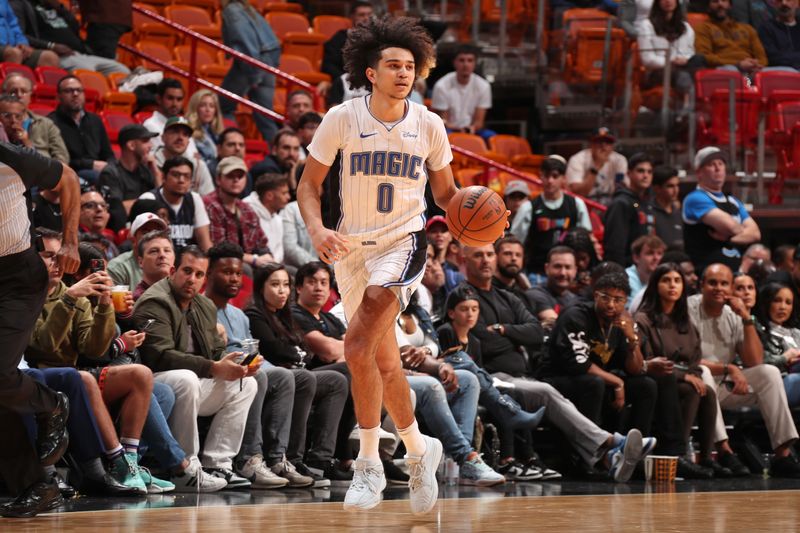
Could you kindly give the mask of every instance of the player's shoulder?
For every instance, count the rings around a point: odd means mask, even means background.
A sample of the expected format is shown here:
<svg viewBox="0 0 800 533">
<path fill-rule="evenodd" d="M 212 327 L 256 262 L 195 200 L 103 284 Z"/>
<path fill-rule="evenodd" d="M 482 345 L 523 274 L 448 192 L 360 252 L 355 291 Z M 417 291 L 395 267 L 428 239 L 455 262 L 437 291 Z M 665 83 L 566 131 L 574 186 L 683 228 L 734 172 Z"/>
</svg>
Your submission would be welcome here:
<svg viewBox="0 0 800 533">
<path fill-rule="evenodd" d="M 424 124 L 436 127 L 444 127 L 444 123 L 441 117 L 437 114 L 430 110 L 424 105 L 408 100 L 409 110 L 409 116 L 414 115 L 418 116 L 421 123 Z"/>
</svg>

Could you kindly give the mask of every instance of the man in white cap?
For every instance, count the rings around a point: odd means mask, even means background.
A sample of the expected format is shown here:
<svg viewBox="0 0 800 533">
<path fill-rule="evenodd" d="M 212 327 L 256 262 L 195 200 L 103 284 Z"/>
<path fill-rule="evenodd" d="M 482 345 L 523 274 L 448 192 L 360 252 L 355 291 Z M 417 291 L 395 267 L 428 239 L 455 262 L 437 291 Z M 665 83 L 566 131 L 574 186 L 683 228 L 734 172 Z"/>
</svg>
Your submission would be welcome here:
<svg viewBox="0 0 800 533">
<path fill-rule="evenodd" d="M 174 157 L 183 156 L 193 162 L 192 186 L 191 190 L 196 192 L 202 196 L 214 191 L 214 183 L 208 167 L 196 151 L 193 153 L 190 147 L 192 141 L 193 129 L 186 118 L 182 116 L 172 116 L 166 121 L 161 138 L 162 144 L 152 148 L 154 157 L 159 167 L 163 166 L 165 161 Z"/>
<path fill-rule="evenodd" d="M 558 155 L 550 155 L 542 162 L 540 176 L 542 184 L 542 193 L 532 200 L 521 205 L 511 225 L 510 232 L 524 243 L 525 251 L 525 267 L 533 286 L 546 283 L 547 279 L 544 268 L 549 250 L 561 242 L 565 232 L 575 227 L 581 227 L 591 232 L 592 227 L 587 208 L 582 199 L 564 193 L 567 164 L 564 158 Z"/>
<path fill-rule="evenodd" d="M 150 231 L 158 230 L 162 231 L 168 229 L 166 222 L 156 214 L 147 212 L 138 215 L 131 224 L 130 232 L 132 243 L 132 250 L 121 254 L 110 261 L 106 270 L 116 285 L 127 285 L 131 287 L 137 286 L 142 278 L 142 271 L 140 267 L 137 249 L 139 240 Z"/>
<path fill-rule="evenodd" d="M 258 216 L 251 205 L 239 199 L 247 184 L 247 166 L 241 158 L 234 156 L 229 156 L 222 159 L 217 165 L 216 190 L 203 198 L 210 221 L 210 234 L 212 243 L 217 246 L 223 242 L 230 242 L 240 245 L 244 251 L 243 262 L 253 268 L 262 267 L 274 260 L 269 248 L 267 238 L 262 229 Z"/>
<path fill-rule="evenodd" d="M 726 162 L 724 153 L 717 147 L 709 146 L 698 151 L 694 163 L 698 184 L 696 189 L 686 196 L 683 206 L 684 238 L 686 253 L 693 259 L 697 272 L 702 272 L 705 267 L 713 263 L 722 263 L 735 271 L 741 263 L 741 254 L 740 249 L 760 240 L 761 234 L 758 225 L 749 214 L 740 200 L 722 191 L 726 176 Z"/>
</svg>

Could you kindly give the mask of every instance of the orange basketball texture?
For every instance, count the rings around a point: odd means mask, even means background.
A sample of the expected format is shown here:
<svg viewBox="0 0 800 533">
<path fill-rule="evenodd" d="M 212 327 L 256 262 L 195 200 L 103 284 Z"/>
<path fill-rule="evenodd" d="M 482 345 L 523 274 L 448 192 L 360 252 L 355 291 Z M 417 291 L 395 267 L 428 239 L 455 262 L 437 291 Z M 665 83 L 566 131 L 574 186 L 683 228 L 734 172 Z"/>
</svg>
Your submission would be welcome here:
<svg viewBox="0 0 800 533">
<path fill-rule="evenodd" d="M 504 234 L 506 223 L 506 207 L 501 197 L 493 191 L 483 186 L 471 186 L 461 189 L 452 197 L 448 205 L 446 216 L 447 224 L 452 236 L 466 246 L 481 246 L 493 243 Z"/>
</svg>

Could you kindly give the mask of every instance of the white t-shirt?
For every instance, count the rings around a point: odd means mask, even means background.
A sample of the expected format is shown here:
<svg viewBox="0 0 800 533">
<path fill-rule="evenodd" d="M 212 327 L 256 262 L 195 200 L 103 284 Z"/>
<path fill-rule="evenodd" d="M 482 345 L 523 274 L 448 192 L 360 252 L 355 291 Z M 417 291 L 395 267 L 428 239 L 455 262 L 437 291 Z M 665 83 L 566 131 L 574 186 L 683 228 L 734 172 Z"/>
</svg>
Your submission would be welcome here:
<svg viewBox="0 0 800 533">
<path fill-rule="evenodd" d="M 650 19 L 645 19 L 638 27 L 638 35 L 637 40 L 643 65 L 649 69 L 664 69 L 666 62 L 666 49 L 670 48 L 670 58 L 680 57 L 689 60 L 695 53 L 695 32 L 688 23 L 684 22 L 686 30 L 679 38 L 674 41 L 670 42 L 664 37 L 657 35 Z"/>
<path fill-rule="evenodd" d="M 425 107 L 406 100 L 406 113 L 398 123 L 388 125 L 375 117 L 368 107 L 371 94 L 363 97 L 350 100 L 332 108 L 324 117 L 309 147 L 309 154 L 325 166 L 332 166 L 337 155 L 341 155 L 341 166 L 339 174 L 330 176 L 332 191 L 338 190 L 339 210 L 336 230 L 364 241 L 378 241 L 422 230 L 424 226 L 425 199 L 424 195 L 428 169 L 439 171 L 451 163 L 452 155 L 443 122 L 439 116 L 429 111 Z"/>
<path fill-rule="evenodd" d="M 438 111 L 448 111 L 448 126 L 452 128 L 465 128 L 472 125 L 475 109 L 488 109 L 492 107 L 492 100 L 491 85 L 483 78 L 475 74 L 471 75 L 469 82 L 465 85 L 460 84 L 457 80 L 455 72 L 451 72 L 442 77 L 434 86 L 433 91 L 431 107 Z"/>
<path fill-rule="evenodd" d="M 623 155 L 612 151 L 606 164 L 598 170 L 594 187 L 588 197 L 607 196 L 612 195 L 615 189 L 616 176 L 622 173 L 622 181 L 627 187 L 628 183 L 627 173 L 628 169 L 627 160 Z M 593 165 L 591 151 L 590 147 L 576 153 L 569 160 L 566 172 L 567 183 L 570 184 L 583 182 L 585 175 Z"/>
</svg>

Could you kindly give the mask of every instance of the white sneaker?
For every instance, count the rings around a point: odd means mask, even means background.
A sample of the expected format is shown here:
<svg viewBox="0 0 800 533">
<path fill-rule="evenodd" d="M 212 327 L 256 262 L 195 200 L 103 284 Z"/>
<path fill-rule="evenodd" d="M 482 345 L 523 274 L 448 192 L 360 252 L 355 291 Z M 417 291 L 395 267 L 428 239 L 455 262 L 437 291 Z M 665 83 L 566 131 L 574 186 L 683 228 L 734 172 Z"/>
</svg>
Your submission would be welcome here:
<svg viewBox="0 0 800 533">
<path fill-rule="evenodd" d="M 262 455 L 258 454 L 253 456 L 246 462 L 236 469 L 237 474 L 251 482 L 251 487 L 255 489 L 267 489 L 280 488 L 287 485 L 290 481 L 277 475 L 265 465 Z"/>
<path fill-rule="evenodd" d="M 343 506 L 345 510 L 368 510 L 373 508 L 379 504 L 381 500 L 381 494 L 386 486 L 386 481 L 383 470 L 383 467 L 380 461 L 373 463 L 361 458 L 355 460 L 354 474 L 352 482 L 346 493 Z"/>
<path fill-rule="evenodd" d="M 609 451 L 610 463 L 609 473 L 615 481 L 623 483 L 628 481 L 632 475 L 636 465 L 642 459 L 643 441 L 640 430 L 634 428 L 630 430 L 626 436 L 618 446 Z"/>
<path fill-rule="evenodd" d="M 406 455 L 405 457 L 409 472 L 410 501 L 412 513 L 417 515 L 427 513 L 432 510 L 436 503 L 438 496 L 438 485 L 436 477 L 436 472 L 442 459 L 443 449 L 441 442 L 437 439 L 423 435 L 426 445 L 426 452 L 420 457 Z"/>
<path fill-rule="evenodd" d="M 189 465 L 180 476 L 173 476 L 170 481 L 175 485 L 175 492 L 181 492 L 185 493 L 200 492 L 204 493 L 215 492 L 223 489 L 227 486 L 227 482 L 223 479 L 209 474 L 204 471 L 197 457 L 191 457 Z"/>
<path fill-rule="evenodd" d="M 459 482 L 463 485 L 470 485 L 488 487 L 503 483 L 506 481 L 505 477 L 495 471 L 483 462 L 481 457 L 478 456 L 471 460 L 465 460 L 460 467 L 459 472 Z"/>
</svg>

